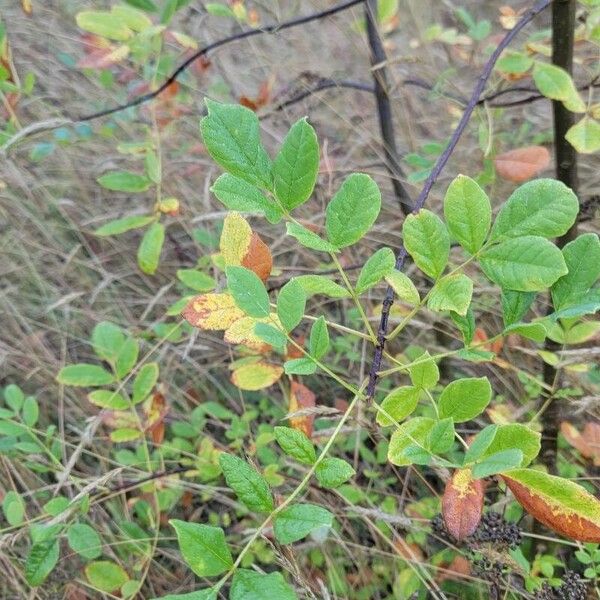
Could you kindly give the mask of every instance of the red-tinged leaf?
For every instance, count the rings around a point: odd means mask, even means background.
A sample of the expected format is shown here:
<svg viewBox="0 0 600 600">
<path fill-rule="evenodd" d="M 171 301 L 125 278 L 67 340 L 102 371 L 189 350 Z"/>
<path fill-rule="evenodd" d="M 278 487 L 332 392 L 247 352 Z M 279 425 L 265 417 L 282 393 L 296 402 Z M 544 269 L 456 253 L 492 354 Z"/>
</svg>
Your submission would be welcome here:
<svg viewBox="0 0 600 600">
<path fill-rule="evenodd" d="M 246 252 L 241 261 L 241 265 L 255 272 L 264 283 L 270 275 L 273 263 L 271 253 L 267 245 L 265 244 L 257 233 L 253 232 L 251 236 L 249 245 Z"/>
<path fill-rule="evenodd" d="M 285 356 L 286 360 L 301 358 L 305 355 L 301 350 L 291 343 L 287 345 L 286 355 Z M 305 336 L 300 335 L 298 336 L 292 336 L 298 346 L 303 347 L 305 343 Z"/>
<path fill-rule="evenodd" d="M 600 542 L 600 501 L 581 486 L 569 480 L 559 477 L 553 476 L 541 471 L 530 469 L 515 469 L 501 475 L 518 502 L 536 519 L 551 529 L 564 536 L 579 541 L 596 543 Z"/>
<path fill-rule="evenodd" d="M 239 103 L 248 108 L 254 111 L 256 111 L 269 103 L 271 98 L 271 93 L 274 81 L 272 76 L 261 84 L 256 98 L 251 98 L 247 96 L 240 96 Z"/>
<path fill-rule="evenodd" d="M 443 582 L 447 580 L 462 580 L 469 579 L 471 574 L 471 566 L 468 559 L 461 555 L 457 555 L 453 559 L 446 567 L 440 567 L 438 576 L 436 577 L 436 581 L 441 584 Z"/>
<path fill-rule="evenodd" d="M 442 513 L 446 527 L 450 534 L 459 541 L 471 535 L 476 529 L 480 521 L 483 509 L 484 497 L 484 485 L 481 479 L 472 479 L 471 469 L 457 469 L 446 485 L 442 501 Z"/>
<path fill-rule="evenodd" d="M 532 178 L 547 167 L 550 163 L 551 158 L 548 150 L 542 146 L 530 146 L 509 151 L 499 155 L 495 159 L 495 163 L 496 171 L 500 177 L 512 182 L 518 183 L 526 181 Z"/>
<path fill-rule="evenodd" d="M 316 396 L 308 387 L 293 380 L 291 383 L 289 405 L 288 413 L 297 413 L 303 411 L 308 411 L 316 406 Z M 290 426 L 303 432 L 308 438 L 312 437 L 314 418 L 314 414 L 300 414 L 300 415 L 289 418 Z"/>
<path fill-rule="evenodd" d="M 565 421 L 561 423 L 561 432 L 569 444 L 579 451 L 583 457 L 588 458 L 593 460 L 595 466 L 600 466 L 600 424 L 592 422 L 586 423 L 582 432 L 580 432 L 570 423 Z"/>
<path fill-rule="evenodd" d="M 164 419 L 169 411 L 165 396 L 161 392 L 157 391 L 151 397 L 144 407 L 144 411 L 146 416 L 145 427 L 146 434 L 149 434 L 154 444 L 160 445 L 164 439 L 165 427 Z"/>
</svg>

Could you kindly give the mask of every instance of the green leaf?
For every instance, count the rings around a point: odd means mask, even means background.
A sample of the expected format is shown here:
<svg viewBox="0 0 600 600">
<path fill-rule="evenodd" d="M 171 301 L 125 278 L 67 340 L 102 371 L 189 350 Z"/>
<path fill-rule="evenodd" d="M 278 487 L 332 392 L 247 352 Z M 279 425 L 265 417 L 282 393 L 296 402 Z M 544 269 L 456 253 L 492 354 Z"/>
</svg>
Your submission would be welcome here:
<svg viewBox="0 0 600 600">
<path fill-rule="evenodd" d="M 567 272 L 567 268 L 561 252 L 556 246 L 544 238 L 535 236 L 527 236 L 519 238 L 508 239 L 483 251 L 480 256 L 480 265 L 487 277 L 504 289 L 523 291 L 539 291 L 548 288 Z"/>
<path fill-rule="evenodd" d="M 133 34 L 127 25 L 118 15 L 107 12 L 95 11 L 81 11 L 76 16 L 76 20 L 78 27 L 89 32 L 111 40 L 122 41 L 128 40 Z"/>
<path fill-rule="evenodd" d="M 22 409 L 21 417 L 25 425 L 29 427 L 34 427 L 38 420 L 39 416 L 39 406 L 37 400 L 32 396 L 28 396 L 25 400 Z"/>
<path fill-rule="evenodd" d="M 532 304 L 536 294 L 532 292 L 524 292 L 509 290 L 502 290 L 501 300 L 502 304 L 504 326 L 507 327 L 521 320 L 528 311 Z"/>
<path fill-rule="evenodd" d="M 342 459 L 334 457 L 325 457 L 319 464 L 316 469 L 315 474 L 318 481 L 321 486 L 327 488 L 337 488 L 356 474 L 355 470 L 349 463 Z"/>
<path fill-rule="evenodd" d="M 461 316 L 465 316 L 470 305 L 473 291 L 473 283 L 471 279 L 463 274 L 446 275 L 438 280 L 430 292 L 427 304 L 429 309 L 436 312 L 453 311 Z"/>
<path fill-rule="evenodd" d="M 225 539 L 223 528 L 172 519 L 169 522 L 175 529 L 181 554 L 194 573 L 200 577 L 208 577 L 217 576 L 231 568 L 233 564 L 233 560 Z"/>
<path fill-rule="evenodd" d="M 268 344 L 280 350 L 285 350 L 287 343 L 287 338 L 279 329 L 272 325 L 260 322 L 254 326 L 254 331 L 255 335 Z"/>
<path fill-rule="evenodd" d="M 161 223 L 155 222 L 146 230 L 138 248 L 137 257 L 138 264 L 141 270 L 145 273 L 151 275 L 157 270 L 165 236 L 165 226 Z"/>
<path fill-rule="evenodd" d="M 572 190 L 560 181 L 545 178 L 533 180 L 522 185 L 515 190 L 500 210 L 492 228 L 491 239 L 496 240 L 503 238 L 515 238 L 525 236 L 539 236 L 547 238 L 559 237 L 568 231 L 575 221 L 579 210 L 579 205 L 577 197 Z"/>
<path fill-rule="evenodd" d="M 19 526 L 23 523 L 25 515 L 25 504 L 21 496 L 16 492 L 10 489 L 4 496 L 2 503 L 3 512 L 8 523 L 13 527 Z"/>
<path fill-rule="evenodd" d="M 539 453 L 541 435 L 523 424 L 512 423 L 497 426 L 497 430 L 493 439 L 481 456 L 485 458 L 503 450 L 518 449 L 523 453 L 523 459 L 519 466 L 524 467 L 531 463 Z"/>
<path fill-rule="evenodd" d="M 384 399 L 381 404 L 381 408 L 386 414 L 378 410 L 376 418 L 378 424 L 382 426 L 388 426 L 402 420 L 411 414 L 415 409 L 419 401 L 421 394 L 421 389 L 414 386 L 402 386 L 391 391 Z"/>
<path fill-rule="evenodd" d="M 130 338 L 126 338 L 116 358 L 114 368 L 115 366 L 115 371 L 118 378 L 122 378 L 129 374 L 137 362 L 139 351 L 139 345 L 136 339 Z"/>
<path fill-rule="evenodd" d="M 444 201 L 444 215 L 450 234 L 458 241 L 461 246 L 471 254 L 475 254 L 482 246 L 488 234 L 491 222 L 491 206 L 488 196 L 474 180 L 464 175 L 458 175 L 448 187 Z"/>
<path fill-rule="evenodd" d="M 145 400 L 150 394 L 154 388 L 158 380 L 159 374 L 159 367 L 157 363 L 153 362 L 154 363 L 147 363 L 140 368 L 133 382 L 132 395 L 132 400 L 133 404 L 137 404 Z"/>
<path fill-rule="evenodd" d="M 488 426 L 487 426 L 479 432 L 471 442 L 465 454 L 464 461 L 464 465 L 467 465 L 479 459 L 488 448 L 493 441 L 498 429 L 498 425 L 493 424 Z"/>
<path fill-rule="evenodd" d="M 120 428 L 112 431 L 110 435 L 111 442 L 119 443 L 123 443 L 133 441 L 138 439 L 142 437 L 142 431 L 138 429 L 130 428 Z"/>
<path fill-rule="evenodd" d="M 234 574 L 228 600 L 297 600 L 297 597 L 292 587 L 286 583 L 281 573 L 275 572 L 264 574 L 245 569 L 238 569 Z"/>
<path fill-rule="evenodd" d="M 302 245 L 308 248 L 319 251 L 330 253 L 334 253 L 338 252 L 338 248 L 333 245 L 308 229 L 298 224 L 289 221 L 286 225 L 287 234 L 293 237 Z"/>
<path fill-rule="evenodd" d="M 25 567 L 25 578 L 29 585 L 36 587 L 42 584 L 55 567 L 58 561 L 60 552 L 58 539 L 49 539 L 42 542 L 36 543 L 33 545 L 26 560 Z"/>
<path fill-rule="evenodd" d="M 229 290 L 233 297 L 237 306 L 249 316 L 258 318 L 270 316 L 270 306 L 268 293 L 261 279 L 252 271 L 243 267 L 237 266 L 229 266 L 226 270 L 228 286 Z"/>
<path fill-rule="evenodd" d="M 144 227 L 155 220 L 155 216 L 152 215 L 148 216 L 130 216 L 110 221 L 99 228 L 94 233 L 98 236 L 107 236 L 116 235 L 138 228 Z"/>
<path fill-rule="evenodd" d="M 283 206 L 289 211 L 304 203 L 311 195 L 317 180 L 319 165 L 319 146 L 316 134 L 312 126 L 303 118 L 298 121 L 291 127 L 273 164 L 274 190 L 276 196 Z"/>
<path fill-rule="evenodd" d="M 563 247 L 562 252 L 568 272 L 554 283 L 551 289 L 552 298 L 555 309 L 559 310 L 588 295 L 589 290 L 600 277 L 600 240 L 596 233 L 587 233 L 581 235 Z"/>
<path fill-rule="evenodd" d="M 204 143 L 211 157 L 227 171 L 233 175 L 245 180 L 251 184 L 270 189 L 272 180 L 271 169 L 271 162 L 260 140 L 260 129 L 257 115 L 251 110 L 240 105 L 230 104 L 223 104 L 205 99 L 208 115 L 201 120 L 200 128 Z"/>
<path fill-rule="evenodd" d="M 76 553 L 89 560 L 97 558 L 101 555 L 103 551 L 101 539 L 95 530 L 87 524 L 79 523 L 75 523 L 70 525 L 67 531 L 67 539 L 69 547 Z"/>
<path fill-rule="evenodd" d="M 203 292 L 207 292 L 213 290 L 216 284 L 214 278 L 202 272 L 195 269 L 179 269 L 177 272 L 177 278 L 186 286 L 196 291 Z"/>
<path fill-rule="evenodd" d="M 567 140 L 579 153 L 586 154 L 594 153 L 600 151 L 600 123 L 596 120 L 590 117 L 586 116 L 568 130 L 565 136 Z"/>
<path fill-rule="evenodd" d="M 100 366 L 84 363 L 69 365 L 62 368 L 56 378 L 59 383 L 70 386 L 93 387 L 106 385 L 114 382 L 114 376 Z"/>
<path fill-rule="evenodd" d="M 326 229 L 329 240 L 338 248 L 349 246 L 360 240 L 371 228 L 377 219 L 381 206 L 381 194 L 377 185 L 367 174 L 355 173 L 347 177 L 338 191 L 329 203 L 326 209 Z"/>
<path fill-rule="evenodd" d="M 459 328 L 463 337 L 464 344 L 469 345 L 473 340 L 476 327 L 473 310 L 469 306 L 465 316 L 460 315 L 454 311 L 450 311 L 450 316 L 455 325 Z"/>
<path fill-rule="evenodd" d="M 330 342 L 328 330 L 326 322 L 323 315 L 316 320 L 311 328 L 309 342 L 310 354 L 314 359 L 318 360 L 324 356 L 328 350 Z"/>
<path fill-rule="evenodd" d="M 532 67 L 534 62 L 533 59 L 524 53 L 511 51 L 503 53 L 500 59 L 497 62 L 495 66 L 499 71 L 510 74 L 522 74 L 527 72 Z"/>
<path fill-rule="evenodd" d="M 458 423 L 470 420 L 481 414 L 490 402 L 492 394 L 492 388 L 486 376 L 479 378 L 465 378 L 454 381 L 447 385 L 442 392 L 439 399 L 439 414 L 440 418 L 452 417 L 454 421 Z"/>
<path fill-rule="evenodd" d="M 402 272 L 397 270 L 392 270 L 385 278 L 386 282 L 390 285 L 399 299 L 405 302 L 417 306 L 420 302 L 420 296 L 418 290 L 408 276 Z"/>
<path fill-rule="evenodd" d="M 294 504 L 284 509 L 275 517 L 274 524 L 274 534 L 277 541 L 282 544 L 289 544 L 301 540 L 315 530 L 324 527 L 330 528 L 333 523 L 333 514 L 325 508 L 312 504 Z"/>
<path fill-rule="evenodd" d="M 474 479 L 478 479 L 490 476 L 519 466 L 523 459 L 523 454 L 521 450 L 517 449 L 507 449 L 490 455 L 485 458 L 473 466 L 472 471 L 472 475 Z"/>
<path fill-rule="evenodd" d="M 125 0 L 126 3 L 137 8 L 142 9 L 148 12 L 157 12 L 158 8 L 155 3 L 151 0 Z"/>
<path fill-rule="evenodd" d="M 413 463 L 410 450 L 415 446 L 424 448 L 429 434 L 436 422 L 434 419 L 423 417 L 415 417 L 399 425 L 391 437 L 388 449 L 388 460 L 393 464 L 400 466 L 407 466 Z"/>
<path fill-rule="evenodd" d="M 438 382 L 440 376 L 438 367 L 434 359 L 430 358 L 429 352 L 425 351 L 422 355 L 415 359 L 416 364 L 415 364 L 409 368 L 409 375 L 414 386 L 423 389 L 433 389 Z"/>
<path fill-rule="evenodd" d="M 443 271 L 448 261 L 450 249 L 450 240 L 448 231 L 440 218 L 432 212 L 422 208 L 417 214 L 411 214 L 406 217 L 403 226 L 403 238 L 405 247 L 420 270 L 434 279 L 438 278 Z"/>
<path fill-rule="evenodd" d="M 274 510 L 274 505 L 272 495 L 268 485 L 264 478 L 253 468 L 245 461 L 235 456 L 226 453 L 222 453 L 219 458 L 219 462 L 222 469 L 228 486 L 233 489 L 240 501 L 251 511 L 269 513 Z"/>
<path fill-rule="evenodd" d="M 98 183 L 103 187 L 110 190 L 115 191 L 135 193 L 146 191 L 151 187 L 152 183 L 146 176 L 126 171 L 117 171 L 103 175 L 97 179 Z"/>
<path fill-rule="evenodd" d="M 294 278 L 287 282 L 280 291 L 277 298 L 277 315 L 286 332 L 292 331 L 303 319 L 306 305 L 306 294 L 302 285 L 298 280 Z"/>
<path fill-rule="evenodd" d="M 350 296 L 348 290 L 326 277 L 317 275 L 302 275 L 294 278 L 302 287 L 308 299 L 314 295 L 324 295 L 333 298 L 345 298 Z"/>
<path fill-rule="evenodd" d="M 88 400 L 93 404 L 103 409 L 118 410 L 125 410 L 129 408 L 130 404 L 121 394 L 108 390 L 96 390 L 88 394 Z"/>
<path fill-rule="evenodd" d="M 85 568 L 85 574 L 91 586 L 103 592 L 112 592 L 120 589 L 129 579 L 127 572 L 119 565 L 111 561 L 95 561 L 88 564 Z"/>
<path fill-rule="evenodd" d="M 289 427 L 277 426 L 274 429 L 274 434 L 278 444 L 286 454 L 294 458 L 301 463 L 311 465 L 316 461 L 316 456 L 315 449 L 312 443 L 303 432 Z"/>
<path fill-rule="evenodd" d="M 545 340 L 547 332 L 544 324 L 540 322 L 534 323 L 515 323 L 505 328 L 503 334 L 515 333 L 536 342 L 541 343 Z"/>
<path fill-rule="evenodd" d="M 20 411 L 25 399 L 25 396 L 21 388 L 14 384 L 9 384 L 4 390 L 3 394 L 7 405 L 14 411 L 16 412 Z"/>
<path fill-rule="evenodd" d="M 125 336 L 122 331 L 121 328 L 109 322 L 100 322 L 94 328 L 92 334 L 92 343 L 94 351 L 98 357 L 109 362 L 114 362 L 120 351 L 125 341 Z"/>
<path fill-rule="evenodd" d="M 395 266 L 395 257 L 393 251 L 389 248 L 381 248 L 370 257 L 361 269 L 356 286 L 356 292 L 360 294 L 374 286 L 378 283 L 385 277 L 391 274 Z"/>
<path fill-rule="evenodd" d="M 301 358 L 289 360 L 284 363 L 284 369 L 286 374 L 290 375 L 294 374 L 299 375 L 308 375 L 312 374 L 316 371 L 317 367 L 316 363 L 312 359 L 305 357 L 306 358 Z"/>
<path fill-rule="evenodd" d="M 44 512 L 54 517 L 64 512 L 70 505 L 70 500 L 63 496 L 57 496 L 46 502 L 43 506 Z"/>
<path fill-rule="evenodd" d="M 218 591 L 214 588 L 207 588 L 209 589 L 197 590 L 192 592 L 181 594 L 169 594 L 152 600 L 217 600 L 217 595 Z M 204 6 L 207 8 L 208 4 Z"/>
<path fill-rule="evenodd" d="M 245 212 L 255 212 L 262 213 L 270 223 L 278 223 L 282 217 L 282 211 L 274 202 L 270 200 L 257 188 L 243 179 L 227 173 L 220 175 L 211 188 L 211 190 L 220 201 L 230 210 Z"/>
<path fill-rule="evenodd" d="M 437 422 L 430 431 L 426 440 L 426 448 L 431 452 L 435 454 L 441 454 L 449 451 L 453 446 L 455 435 L 454 422 L 452 418 L 445 418 Z"/>
<path fill-rule="evenodd" d="M 569 73 L 560 67 L 554 65 L 536 61 L 533 70 L 533 79 L 536 86 L 541 93 L 546 97 L 555 100 L 562 101 L 566 108 L 573 112 L 586 112 L 586 105 L 581 98 L 573 81 Z"/>
</svg>

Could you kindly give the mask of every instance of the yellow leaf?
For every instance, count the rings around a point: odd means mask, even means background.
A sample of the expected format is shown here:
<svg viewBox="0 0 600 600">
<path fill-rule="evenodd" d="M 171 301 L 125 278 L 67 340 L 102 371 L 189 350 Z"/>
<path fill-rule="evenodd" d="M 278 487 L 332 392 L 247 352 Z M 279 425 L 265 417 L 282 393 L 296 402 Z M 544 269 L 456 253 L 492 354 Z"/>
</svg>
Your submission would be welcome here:
<svg viewBox="0 0 600 600">
<path fill-rule="evenodd" d="M 230 212 L 226 217 L 224 221 L 223 228 L 220 240 L 220 250 L 226 266 L 239 266 L 247 253 L 250 246 L 252 235 L 252 229 L 246 220 L 238 212 Z"/>
<path fill-rule="evenodd" d="M 260 362 L 252 364 L 247 364 L 233 371 L 231 378 L 232 383 L 238 388 L 243 390 L 254 391 L 266 388 L 274 384 L 280 378 L 283 373 L 283 368 L 264 362 Z"/>
<path fill-rule="evenodd" d="M 182 316 L 193 326 L 205 330 L 226 330 L 236 321 L 244 317 L 244 313 L 236 305 L 232 296 L 226 293 L 216 293 L 214 294 L 203 294 L 195 297 L 191 300 L 183 311 Z"/>
<path fill-rule="evenodd" d="M 257 323 L 262 323 L 271 324 L 276 327 L 280 324 L 275 314 L 271 314 L 269 317 L 263 318 L 243 317 L 231 325 L 225 332 L 224 337 L 224 341 L 233 344 L 242 344 L 251 349 L 261 352 L 267 351 L 271 347 L 254 333 L 254 329 Z"/>
</svg>

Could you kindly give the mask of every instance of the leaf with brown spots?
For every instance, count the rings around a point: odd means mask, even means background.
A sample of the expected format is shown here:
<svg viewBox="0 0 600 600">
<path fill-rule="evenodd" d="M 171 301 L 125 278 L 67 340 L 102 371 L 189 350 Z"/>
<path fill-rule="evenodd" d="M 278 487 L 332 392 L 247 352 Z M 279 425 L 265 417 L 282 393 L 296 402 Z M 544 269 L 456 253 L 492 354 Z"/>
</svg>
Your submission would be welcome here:
<svg viewBox="0 0 600 600">
<path fill-rule="evenodd" d="M 574 540 L 596 543 L 600 542 L 600 501 L 581 486 L 567 479 L 550 475 L 541 471 L 530 469 L 516 469 L 502 474 L 501 476 L 519 503 L 536 519 L 558 533 Z"/>
<path fill-rule="evenodd" d="M 457 540 L 461 540 L 474 533 L 480 521 L 482 513 L 484 500 L 484 485 L 482 479 L 473 479 L 471 469 L 457 469 L 446 485 L 442 500 L 442 513 L 447 530 Z"/>
<path fill-rule="evenodd" d="M 226 330 L 235 322 L 245 316 L 244 312 L 237 307 L 233 298 L 229 293 L 217 293 L 213 294 L 203 294 L 195 297 L 191 300 L 181 314 L 192 326 L 205 330 Z"/>
<path fill-rule="evenodd" d="M 549 165 L 551 159 L 549 151 L 544 146 L 530 146 L 512 150 L 499 155 L 494 160 L 496 171 L 500 177 L 512 182 L 519 183 L 529 180 L 535 176 Z"/>
<path fill-rule="evenodd" d="M 316 403 L 316 396 L 308 387 L 295 381 L 292 381 L 290 390 L 289 407 L 288 411 L 290 414 L 297 413 L 301 413 L 306 410 L 314 408 Z M 310 439 L 313 431 L 314 415 L 308 414 L 300 414 L 296 416 L 289 417 L 290 426 L 301 431 Z"/>
</svg>

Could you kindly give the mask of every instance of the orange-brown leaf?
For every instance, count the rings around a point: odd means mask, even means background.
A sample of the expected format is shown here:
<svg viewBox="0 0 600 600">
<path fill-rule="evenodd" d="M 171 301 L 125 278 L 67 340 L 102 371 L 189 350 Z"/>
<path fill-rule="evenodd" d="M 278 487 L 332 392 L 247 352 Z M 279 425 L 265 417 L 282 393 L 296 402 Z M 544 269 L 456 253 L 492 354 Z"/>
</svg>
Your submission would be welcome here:
<svg viewBox="0 0 600 600">
<path fill-rule="evenodd" d="M 569 538 L 585 542 L 600 542 L 600 501 L 581 486 L 569 480 L 531 469 L 516 469 L 501 475 L 518 502 L 536 519 L 558 533 Z"/>
<path fill-rule="evenodd" d="M 215 293 L 213 294 L 204 294 L 194 297 L 183 310 L 182 315 L 192 326 L 205 330 L 225 330 L 230 327 L 233 323 L 246 315 L 237 307 L 233 298 L 230 294 L 224 293 Z"/>
<path fill-rule="evenodd" d="M 291 381 L 289 407 L 288 412 L 293 413 L 314 408 L 316 403 L 316 396 L 308 387 L 295 381 Z M 314 415 L 308 415 L 301 415 L 294 417 L 290 417 L 289 422 L 292 427 L 301 431 L 310 439 L 313 431 Z"/>
<path fill-rule="evenodd" d="M 532 178 L 549 165 L 551 159 L 549 151 L 544 146 L 530 146 L 512 150 L 499 155 L 495 159 L 495 163 L 496 171 L 500 177 L 512 182 L 519 183 Z"/>
<path fill-rule="evenodd" d="M 257 233 L 253 232 L 251 236 L 249 245 L 246 254 L 242 257 L 241 265 L 255 272 L 264 283 L 270 275 L 273 263 L 271 253 L 268 247 L 263 241 Z"/>
<path fill-rule="evenodd" d="M 593 459 L 595 467 L 600 465 L 600 424 L 593 422 L 587 422 L 584 427 L 583 431 L 579 432 L 571 423 L 565 421 L 561 423 L 561 432 L 570 445 L 579 451 L 583 457 Z"/>
<path fill-rule="evenodd" d="M 147 434 L 149 434 L 154 444 L 161 444 L 164 438 L 165 428 L 164 419 L 169 410 L 167 405 L 165 396 L 158 390 L 151 397 L 145 406 L 144 411 L 146 415 L 145 428 Z"/>
<path fill-rule="evenodd" d="M 472 478 L 471 469 L 457 469 L 447 483 L 442 500 L 442 513 L 447 530 L 456 540 L 461 540 L 469 536 L 476 530 L 481 518 L 484 500 L 484 486 L 482 480 Z"/>
</svg>

